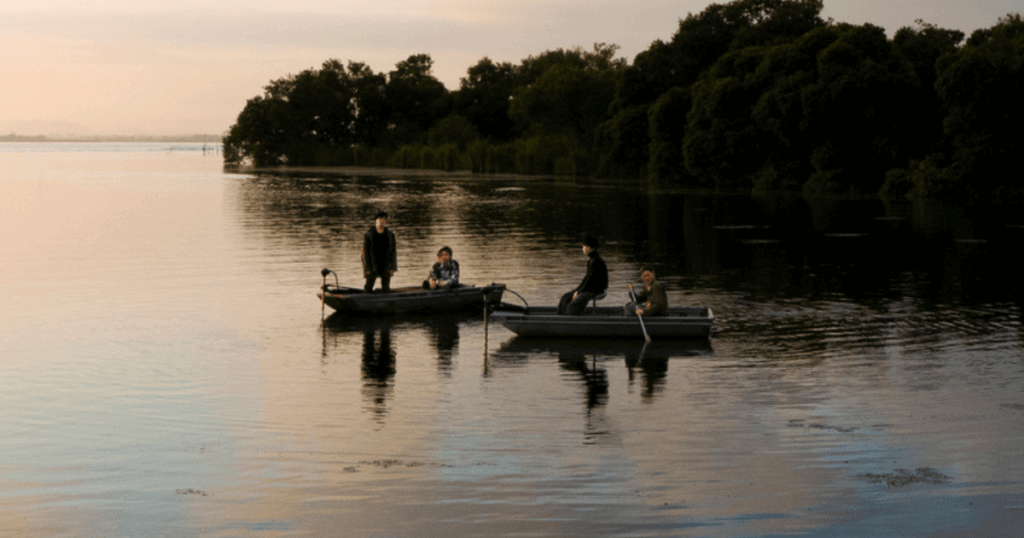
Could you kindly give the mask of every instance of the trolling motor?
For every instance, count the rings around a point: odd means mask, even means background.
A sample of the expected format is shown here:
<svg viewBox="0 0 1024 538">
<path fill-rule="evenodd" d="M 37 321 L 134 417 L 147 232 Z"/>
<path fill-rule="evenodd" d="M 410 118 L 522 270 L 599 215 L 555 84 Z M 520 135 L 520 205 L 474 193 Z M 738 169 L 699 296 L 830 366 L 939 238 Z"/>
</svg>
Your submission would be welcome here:
<svg viewBox="0 0 1024 538">
<path fill-rule="evenodd" d="M 337 274 L 333 271 L 327 268 L 321 269 L 321 274 L 323 278 L 323 290 L 326 291 L 326 276 L 329 274 L 333 274 L 336 282 L 335 287 L 340 287 L 338 280 Z"/>
</svg>

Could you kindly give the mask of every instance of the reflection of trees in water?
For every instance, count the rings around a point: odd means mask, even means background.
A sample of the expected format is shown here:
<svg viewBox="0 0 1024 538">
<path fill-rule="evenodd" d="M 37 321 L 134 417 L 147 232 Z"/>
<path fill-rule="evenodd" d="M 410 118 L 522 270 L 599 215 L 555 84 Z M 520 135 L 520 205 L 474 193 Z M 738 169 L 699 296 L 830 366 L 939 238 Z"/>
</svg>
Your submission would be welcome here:
<svg viewBox="0 0 1024 538">
<path fill-rule="evenodd" d="M 754 196 L 667 191 L 645 192 L 634 184 L 621 185 L 611 181 L 501 177 L 479 179 L 463 176 L 372 172 L 361 177 L 323 173 L 265 173 L 241 178 L 234 183 L 240 222 L 253 247 L 293 251 L 340 266 L 358 281 L 359 244 L 375 210 L 383 205 L 393 214 L 389 225 L 399 234 L 401 276 L 419 281 L 440 244 L 456 242 L 456 256 L 476 261 L 466 272 L 518 286 L 533 273 L 537 266 L 554 274 L 566 266 L 566 244 L 575 245 L 584 231 L 598 234 L 604 242 L 606 259 L 654 267 L 674 304 L 686 301 L 683 290 L 746 293 L 758 299 L 836 297 L 881 309 L 906 297 L 977 304 L 1022 294 L 1012 269 L 1021 233 L 1010 225 L 1024 225 L 1009 209 L 965 209 L 933 204 L 898 204 L 871 199 L 810 198 L 788 192 Z M 636 276 L 613 270 L 613 289 Z"/>
<path fill-rule="evenodd" d="M 379 330 L 379 341 L 376 337 L 377 331 L 373 328 L 368 328 L 364 330 L 362 361 L 363 393 L 366 397 L 370 411 L 382 422 L 387 412 L 386 402 L 393 391 L 392 383 L 396 372 L 395 363 L 395 353 L 391 340 L 390 327 L 384 325 Z"/>
</svg>

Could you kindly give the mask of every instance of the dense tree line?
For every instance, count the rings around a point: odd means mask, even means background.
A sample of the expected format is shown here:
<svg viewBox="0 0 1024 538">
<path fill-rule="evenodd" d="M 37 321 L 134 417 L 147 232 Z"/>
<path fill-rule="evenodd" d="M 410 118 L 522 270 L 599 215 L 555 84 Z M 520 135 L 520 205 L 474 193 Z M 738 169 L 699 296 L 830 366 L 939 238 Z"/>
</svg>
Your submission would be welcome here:
<svg viewBox="0 0 1024 538">
<path fill-rule="evenodd" d="M 536 174 L 596 175 L 646 179 L 656 183 L 698 188 L 753 190 L 801 189 L 811 193 L 854 193 L 979 198 L 1020 196 L 1024 187 L 1009 167 L 1024 145 L 1015 129 L 1024 119 L 1024 23 L 1018 13 L 1005 16 L 992 28 L 975 31 L 964 43 L 964 34 L 918 21 L 917 27 L 900 29 L 891 40 L 878 26 L 842 24 L 821 18 L 822 0 L 739 0 L 713 5 L 680 21 L 671 41 L 656 41 L 630 63 L 615 57 L 616 45 L 548 51 L 513 64 L 483 59 L 469 68 L 457 91 L 449 91 L 431 74 L 432 60 L 427 54 L 412 55 L 387 73 L 374 73 L 366 64 L 329 60 L 321 67 L 270 82 L 263 95 L 250 99 L 224 138 L 226 163 L 395 166 Z"/>
</svg>

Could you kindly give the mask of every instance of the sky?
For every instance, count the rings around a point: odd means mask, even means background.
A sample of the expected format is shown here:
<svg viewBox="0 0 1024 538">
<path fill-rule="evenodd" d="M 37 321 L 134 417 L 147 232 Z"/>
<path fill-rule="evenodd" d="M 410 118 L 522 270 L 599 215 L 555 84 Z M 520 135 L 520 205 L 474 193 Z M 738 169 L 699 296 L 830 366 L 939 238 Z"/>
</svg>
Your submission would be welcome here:
<svg viewBox="0 0 1024 538">
<path fill-rule="evenodd" d="M 321 65 L 326 59 L 363 62 L 377 72 L 387 72 L 412 54 L 428 53 L 433 59 L 433 74 L 451 90 L 458 90 L 460 77 L 483 57 L 514 63 L 549 50 L 605 43 L 619 45 L 619 56 L 630 61 L 656 40 L 668 41 L 688 13 L 698 13 L 712 2 L 705 0 L 397 0 L 331 0 L 281 2 L 277 0 L 90 0 L 0 0 L 0 134 L 41 135 L 149 135 L 224 134 L 250 98 L 261 94 L 270 81 Z M 915 19 L 967 33 L 993 26 L 1002 15 L 1024 11 L 1022 0 L 826 0 L 822 16 L 853 24 L 871 23 L 885 28 L 890 36 L 901 27 L 915 25 Z"/>
</svg>

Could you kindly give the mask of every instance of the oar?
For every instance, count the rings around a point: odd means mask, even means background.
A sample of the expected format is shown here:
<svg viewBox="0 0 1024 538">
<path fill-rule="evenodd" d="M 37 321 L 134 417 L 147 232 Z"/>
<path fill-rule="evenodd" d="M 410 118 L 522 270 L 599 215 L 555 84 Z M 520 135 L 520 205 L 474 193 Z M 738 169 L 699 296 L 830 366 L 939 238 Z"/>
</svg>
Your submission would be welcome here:
<svg viewBox="0 0 1024 538">
<path fill-rule="evenodd" d="M 647 332 L 641 315 L 637 312 L 637 316 L 645 338 L 645 344 L 651 342 L 651 338 L 649 336 Z M 638 306 L 636 298 L 632 288 L 629 288 L 630 295 L 634 305 Z"/>
</svg>

